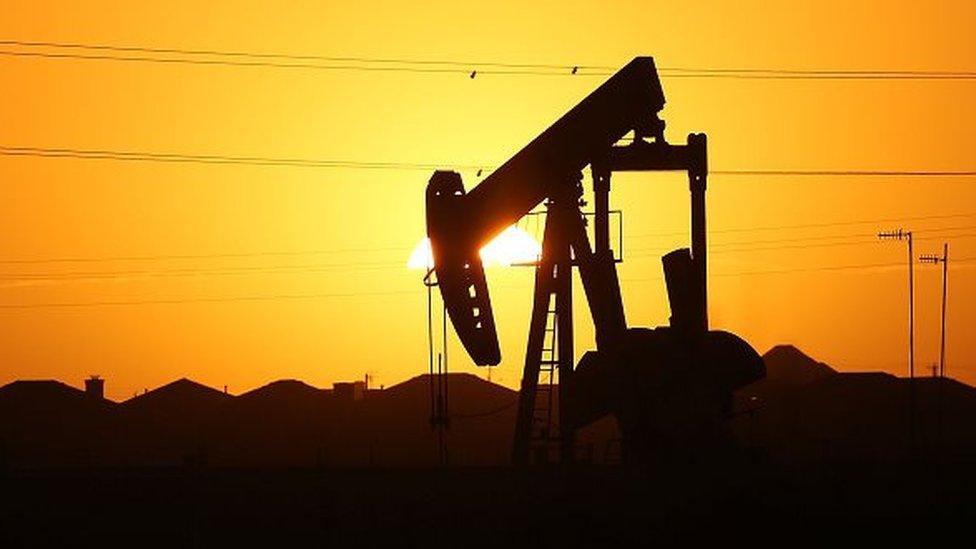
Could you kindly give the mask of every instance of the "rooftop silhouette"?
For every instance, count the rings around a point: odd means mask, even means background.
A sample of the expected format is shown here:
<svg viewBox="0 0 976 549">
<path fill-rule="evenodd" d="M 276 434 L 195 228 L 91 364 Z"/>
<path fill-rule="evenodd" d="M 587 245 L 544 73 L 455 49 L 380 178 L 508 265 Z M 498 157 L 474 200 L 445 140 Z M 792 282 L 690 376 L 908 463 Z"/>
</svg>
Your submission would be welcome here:
<svg viewBox="0 0 976 549">
<path fill-rule="evenodd" d="M 211 466 L 390 467 L 426 467 L 436 464 L 436 434 L 430 423 L 430 376 L 422 375 L 382 390 L 370 389 L 361 400 L 346 399 L 331 389 L 317 388 L 297 380 L 280 380 L 235 396 L 183 378 L 119 403 L 89 398 L 85 392 L 57 381 L 16 381 L 0 388 L 0 447 L 8 467 L 207 465 Z M 764 356 L 769 376 L 737 392 L 732 426 L 740 444 L 778 461 L 854 458 L 893 460 L 907 455 L 908 380 L 883 373 L 842 373 L 788 345 L 774 346 Z M 451 466 L 508 465 L 517 392 L 467 373 L 447 376 L 451 400 L 446 436 Z M 976 389 L 951 379 L 916 378 L 918 442 L 922 450 L 958 460 L 976 456 Z M 580 431 L 578 459 L 609 464 L 621 460 L 616 422 L 610 417 Z"/>
</svg>

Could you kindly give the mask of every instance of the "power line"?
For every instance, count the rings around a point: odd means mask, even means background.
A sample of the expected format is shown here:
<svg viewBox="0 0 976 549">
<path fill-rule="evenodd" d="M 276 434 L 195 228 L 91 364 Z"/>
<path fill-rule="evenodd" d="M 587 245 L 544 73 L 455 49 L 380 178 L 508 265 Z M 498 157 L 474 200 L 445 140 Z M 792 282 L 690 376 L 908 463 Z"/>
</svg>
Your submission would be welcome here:
<svg viewBox="0 0 976 549">
<path fill-rule="evenodd" d="M 882 70 L 870 69 L 866 70 L 854 69 L 793 69 L 771 68 L 700 68 L 664 67 L 659 70 L 682 72 L 705 72 L 722 74 L 723 73 L 760 74 L 829 76 L 836 75 L 859 76 L 976 76 L 976 71 L 916 70 Z"/>
<path fill-rule="evenodd" d="M 494 167 L 474 164 L 465 165 L 404 162 L 286 158 L 247 156 L 209 155 L 132 151 L 0 146 L 0 155 L 14 156 L 69 158 L 123 161 L 134 161 L 178 163 L 229 164 L 269 166 L 283 166 L 313 168 L 388 169 L 429 170 L 450 168 L 465 170 L 488 171 Z M 873 177 L 878 176 L 901 177 L 976 177 L 976 170 L 806 170 L 778 170 L 736 169 L 732 170 L 712 170 L 711 174 L 742 176 L 804 176 Z"/>
<path fill-rule="evenodd" d="M 477 74 L 559 76 L 606 76 L 612 74 L 618 67 L 602 65 L 535 63 L 354 56 L 334 56 L 276 53 L 265 53 L 209 49 L 193 49 L 73 43 L 46 41 L 0 40 L 0 46 L 105 52 L 109 54 L 65 53 L 38 51 L 0 51 L 0 55 L 65 59 L 78 59 L 235 66 L 338 70 L 393 71 L 428 73 L 455 73 L 468 75 L 473 78 Z M 658 68 L 665 78 L 697 78 L 811 80 L 976 80 L 976 71 L 914 70 L 789 69 L 773 68 L 672 67 L 663 66 Z M 228 59 L 211 59 L 219 56 Z"/>
<path fill-rule="evenodd" d="M 876 239 L 872 240 L 863 239 L 855 241 L 819 243 L 809 243 L 779 246 L 748 247 L 744 248 L 722 248 L 715 250 L 710 247 L 708 251 L 708 255 L 769 251 L 774 251 L 792 249 L 825 248 L 849 246 L 856 246 L 876 243 Z M 638 258 L 651 257 L 657 257 L 659 253 L 665 251 L 663 248 L 641 248 L 636 251 L 646 252 L 648 253 L 628 253 L 628 257 Z"/>
<path fill-rule="evenodd" d="M 763 240 L 747 240 L 723 242 L 709 244 L 708 254 L 735 253 L 792 249 L 835 247 L 876 244 L 877 238 L 862 234 L 804 237 L 785 239 Z M 916 240 L 963 239 L 976 237 L 976 233 L 962 233 L 960 234 L 942 234 L 916 237 Z M 629 257 L 644 257 L 655 256 L 657 252 L 665 250 L 661 247 L 649 246 L 649 247 L 627 248 L 632 252 L 650 252 L 648 253 L 629 253 Z M 919 230 L 918 233 L 940 233 L 945 231 L 965 229 L 976 229 L 976 225 L 966 227 L 950 227 Z M 789 243 L 792 242 L 799 243 L 785 246 L 763 246 L 747 247 L 754 244 Z M 829 240 L 840 240 L 834 243 Z M 819 242 L 825 240 L 829 242 Z"/>
<path fill-rule="evenodd" d="M 233 253 L 141 255 L 135 256 L 79 257 L 14 259 L 0 260 L 0 264 L 15 265 L 31 265 L 61 263 L 96 263 L 129 262 L 237 258 L 313 255 L 351 253 L 365 253 L 379 251 L 406 251 L 414 249 L 408 246 L 394 246 L 371 248 L 353 248 L 330 250 L 286 251 L 268 251 Z M 66 275 L 81 277 L 108 275 L 117 275 L 121 276 L 166 273 L 174 270 L 138 271 L 111 271 L 35 273 L 0 273 L 0 280 L 12 277 L 35 277 L 42 278 Z M 709 249 L 709 253 L 724 253 L 788 249 L 793 248 L 812 248 L 866 244 L 875 244 L 877 239 L 872 237 L 844 242 L 809 243 L 786 246 L 767 246 L 754 248 L 726 249 Z M 303 265 L 278 265 L 256 266 L 256 270 L 295 269 L 319 269 L 364 266 L 398 266 L 403 264 L 399 262 L 371 263 L 358 262 Z M 817 237 L 769 241 L 755 240 L 745 240 L 712 244 L 712 248 L 719 246 L 735 246 L 776 242 L 804 242 L 817 239 Z M 935 240 L 949 238 L 976 238 L 976 233 L 965 233 L 954 235 L 942 235 L 918 238 L 918 240 Z M 177 269 L 176 272 L 204 272 L 233 270 L 235 267 L 216 267 L 212 268 Z M 628 248 L 636 252 L 656 251 L 661 248 L 653 246 Z M 859 237 L 863 235 L 839 235 L 827 237 L 841 239 Z M 643 257 L 651 254 L 636 254 L 630 253 L 630 257 Z M 940 231 L 944 229 L 932 229 L 932 231 Z"/>
<path fill-rule="evenodd" d="M 812 242 L 827 241 L 841 239 L 861 238 L 869 236 L 863 232 L 858 234 L 838 235 L 820 235 L 803 237 L 777 239 L 745 240 L 710 243 L 708 247 L 732 246 L 756 244 L 774 244 L 800 242 Z"/>
<path fill-rule="evenodd" d="M 976 176 L 976 170 L 872 170 L 868 169 L 832 170 L 780 170 L 776 169 L 760 170 L 736 169 L 738 170 L 710 170 L 709 175 L 762 176 L 808 176 L 841 177 L 849 176 L 862 177 L 966 177 Z"/>
<path fill-rule="evenodd" d="M 731 251 L 735 251 L 737 246 L 759 245 L 789 243 L 802 243 L 799 247 L 812 247 L 842 245 L 870 242 L 875 242 L 877 239 L 867 240 L 867 234 L 854 234 L 848 235 L 814 236 L 794 238 L 755 240 L 744 240 L 721 242 L 709 242 L 708 247 L 708 253 L 726 252 L 726 248 L 731 248 Z M 659 246 L 649 246 L 647 247 L 628 247 L 629 251 L 661 250 Z M 795 246 L 773 246 L 761 248 L 773 250 L 790 248 Z M 642 254 L 629 254 L 639 256 Z M 832 242 L 837 240 L 841 242 Z"/>
<path fill-rule="evenodd" d="M 156 48 L 152 47 L 34 41 L 0 40 L 0 46 L 38 47 L 140 53 L 235 57 L 266 59 L 284 59 L 304 61 L 348 62 L 365 63 L 419 65 L 440 65 L 447 66 L 531 69 L 550 69 L 571 70 L 572 68 L 598 70 L 616 70 L 613 66 L 491 62 L 430 59 L 350 56 L 332 56 L 280 53 L 264 53 L 227 50 L 169 48 Z"/>
<path fill-rule="evenodd" d="M 754 271 L 719 273 L 709 273 L 709 276 L 726 277 L 732 277 L 756 275 L 779 274 L 785 274 L 803 272 L 836 271 L 849 270 L 875 269 L 877 268 L 900 267 L 904 266 L 903 262 L 864 264 L 827 266 L 806 268 L 785 269 Z M 976 260 L 976 257 L 969 257 L 957 260 L 955 262 L 970 262 Z"/>
<path fill-rule="evenodd" d="M 28 273 L 0 273 L 0 280 L 14 281 L 33 280 L 65 280 L 144 277 L 158 277 L 212 275 L 244 275 L 256 273 L 303 273 L 326 272 L 338 270 L 360 270 L 381 269 L 403 265 L 403 262 L 352 262 L 337 264 L 333 263 L 319 264 L 225 267 L 207 268 L 192 268 L 144 270 L 111 271 Z"/>
<path fill-rule="evenodd" d="M 900 267 L 904 267 L 904 262 L 891 262 L 889 263 L 877 263 L 825 266 L 804 268 L 779 269 L 752 271 L 730 272 L 709 272 L 708 277 L 737 277 L 759 275 L 770 275 L 812 272 L 831 271 L 859 270 L 883 268 Z M 645 277 L 621 279 L 624 282 L 633 282 L 656 281 L 662 280 L 663 276 L 657 276 L 653 277 Z M 955 262 L 970 262 L 976 260 L 976 256 L 955 260 Z"/>
<path fill-rule="evenodd" d="M 713 252 L 710 249 L 709 253 L 735 253 L 778 250 L 789 249 L 799 249 L 829 247 L 839 247 L 846 246 L 876 244 L 877 238 L 872 239 L 862 239 L 843 242 L 836 242 L 805 244 L 799 244 L 783 246 L 776 246 L 737 248 L 722 248 Z M 969 234 L 939 235 L 924 237 L 917 237 L 916 240 L 924 241 L 931 240 L 954 239 L 963 239 L 976 237 L 976 233 L 967 233 Z"/>
<path fill-rule="evenodd" d="M 730 246 L 756 244 L 773 244 L 797 242 L 804 242 L 871 237 L 874 234 L 866 233 L 851 233 L 844 235 L 822 235 L 776 239 L 750 240 L 730 241 L 711 244 L 709 246 Z M 976 228 L 973 224 L 966 226 L 944 227 L 938 227 L 926 229 L 919 229 L 916 233 L 940 233 L 949 231 L 966 230 L 972 230 Z M 875 237 L 872 241 L 876 241 Z"/>
<path fill-rule="evenodd" d="M 684 73 L 662 74 L 662 78 L 717 79 L 765 80 L 803 80 L 807 81 L 826 80 L 888 81 L 909 80 L 916 81 L 921 80 L 940 81 L 969 81 L 976 80 L 976 75 L 943 75 L 922 73 L 913 75 L 909 74 L 870 74 L 853 72 L 848 74 L 843 73 L 825 74 L 777 74 L 772 72 L 768 73 L 716 73 L 706 70 L 695 73 Z"/>
<path fill-rule="evenodd" d="M 211 267 L 141 270 L 107 270 L 80 272 L 76 271 L 56 272 L 0 273 L 0 280 L 12 281 L 98 280 L 105 279 L 150 277 L 223 276 L 229 275 L 314 273 L 350 270 L 380 270 L 403 266 L 403 262 L 369 262 L 356 261 L 341 263 L 223 267 Z M 713 254 L 753 252 L 758 251 L 772 251 L 784 249 L 800 249 L 871 244 L 876 243 L 875 238 L 843 242 L 811 243 L 786 246 L 769 246 L 748 248 L 709 250 Z M 918 240 L 932 240 L 950 238 L 965 238 L 976 237 L 976 233 L 932 236 Z M 630 254 L 634 257 L 652 257 L 657 248 L 642 248 L 637 251 L 646 251 L 651 253 Z M 728 245 L 739 245 L 777 241 L 738 241 Z M 179 257 L 219 257 L 220 253 L 207 256 L 176 256 Z M 826 238 L 850 238 L 842 236 Z"/>
<path fill-rule="evenodd" d="M 159 305 L 167 305 L 201 303 L 246 302 L 353 297 L 403 295 L 417 293 L 413 290 L 396 291 L 304 294 L 281 294 L 257 296 L 209 297 L 119 301 L 63 302 L 22 304 L 0 304 L 0 309 L 10 310 L 44 308 L 76 308 L 110 306 Z M 877 263 L 873 264 L 844 265 L 789 269 L 719 273 L 709 273 L 710 277 L 731 277 L 825 271 L 858 270 L 877 268 L 898 267 L 902 263 Z M 623 279 L 624 282 L 660 281 L 661 276 L 640 278 Z M 976 257 L 966 257 L 955 260 L 958 264 L 974 261 Z"/>
<path fill-rule="evenodd" d="M 205 155 L 132 151 L 90 150 L 63 148 L 18 147 L 0 146 L 0 155 L 15 156 L 108 160 L 175 163 L 226 164 L 265 166 L 281 166 L 315 168 L 386 169 L 431 170 L 449 168 L 468 170 L 484 169 L 484 166 L 397 162 L 379 162 L 348 160 L 285 158 L 250 156 Z"/>
<path fill-rule="evenodd" d="M 0 259 L 0 264 L 17 265 L 68 263 L 135 262 L 178 260 L 222 259 L 241 259 L 257 257 L 325 255 L 413 250 L 411 246 L 299 250 L 269 250 L 250 252 L 222 252 L 198 254 L 167 254 L 135 255 Z M 794 248 L 842 246 L 876 242 L 873 233 L 852 233 L 837 235 L 822 235 L 781 239 L 741 240 L 710 243 L 710 253 L 774 250 Z M 318 270 L 344 267 L 383 266 L 400 265 L 400 262 L 378 263 L 348 262 L 342 263 L 258 266 L 252 267 L 227 267 L 159 270 L 149 271 L 142 270 L 6 274 L 0 273 L 0 277 L 34 277 L 43 278 L 69 276 L 78 277 L 158 275 L 172 272 L 176 273 L 249 270 L 313 269 Z M 945 214 L 852 221 L 768 226 L 726 228 L 708 231 L 712 233 L 725 233 L 797 229 L 855 225 L 892 223 L 896 222 L 975 217 L 976 213 Z M 926 228 L 918 230 L 920 234 L 926 233 L 976 229 L 972 224 L 959 226 Z M 794 246 L 767 246 L 726 250 L 721 247 L 780 243 L 808 243 Z M 677 236 L 685 235 L 687 231 L 635 235 L 628 238 L 639 238 Z M 920 240 L 947 238 L 968 238 L 976 236 L 970 232 L 961 234 L 920 237 Z M 656 251 L 658 247 L 630 247 L 630 251 Z M 839 240 L 843 241 L 812 244 L 808 242 Z M 646 254 L 630 254 L 639 257 Z"/>
<path fill-rule="evenodd" d="M 411 247 L 377 247 L 371 248 L 322 249 L 316 250 L 238 252 L 234 253 L 180 254 L 139 255 L 121 256 L 40 258 L 0 259 L 0 264 L 33 264 L 68 263 L 119 262 L 134 262 L 168 260 L 229 259 L 271 256 L 295 256 L 355 253 L 381 251 L 404 251 L 414 249 Z"/>
<path fill-rule="evenodd" d="M 224 297 L 213 297 L 120 301 L 65 302 L 53 303 L 11 304 L 0 304 L 0 309 L 14 310 L 19 309 L 50 308 L 73 308 L 115 306 L 152 305 L 168 305 L 202 303 L 248 302 L 290 300 L 383 296 L 413 294 L 417 294 L 416 290 L 402 291 L 363 292 L 339 293 L 259 295 Z"/>
<path fill-rule="evenodd" d="M 16 273 L 0 273 L 0 280 L 55 279 L 177 275 L 201 273 L 232 274 L 239 272 L 292 271 L 320 272 L 333 269 L 401 266 L 402 262 L 376 262 L 350 261 L 352 262 L 279 265 L 204 267 L 145 270 L 106 270 L 82 272 L 72 271 Z M 241 252 L 194 254 L 173 254 L 57 257 L 51 258 L 0 259 L 0 264 L 13 265 L 33 265 L 38 264 L 135 262 L 213 259 L 244 259 L 258 257 L 321 255 L 391 251 L 401 252 L 415 249 L 408 246 L 332 249 Z M 711 243 L 710 253 L 730 253 L 786 249 L 842 246 L 875 243 L 875 236 L 864 233 L 838 234 L 779 239 L 743 240 Z M 942 219 L 972 216 L 976 214 L 948 214 L 854 222 L 849 223 L 786 225 L 774 228 L 783 229 L 795 227 L 826 226 L 854 224 L 891 222 L 909 219 Z M 973 225 L 921 229 L 919 233 L 940 233 L 951 231 L 976 229 Z M 950 238 L 967 238 L 976 237 L 976 233 L 922 236 L 918 240 L 932 240 Z M 740 246 L 775 244 L 780 243 L 803 243 L 786 246 L 765 246 L 750 248 L 734 248 Z M 656 251 L 661 248 L 652 246 L 629 248 L 636 252 Z M 767 226 L 751 228 L 742 227 L 726 231 L 733 231 L 766 230 L 774 227 Z M 633 257 L 642 257 L 650 254 L 629 254 Z"/>
<path fill-rule="evenodd" d="M 733 254 L 754 252 L 773 251 L 792 249 L 828 248 L 835 247 L 853 246 L 876 245 L 877 238 L 843 242 L 813 243 L 778 246 L 749 247 L 741 248 L 723 248 L 716 250 L 709 249 L 709 255 L 722 254 Z M 954 235 L 942 235 L 916 238 L 916 240 L 923 241 L 951 239 L 955 240 L 972 238 L 976 237 L 976 233 Z M 649 253 L 627 254 L 632 258 L 656 258 L 660 252 L 668 251 L 663 248 L 641 248 L 637 250 Z"/>
<path fill-rule="evenodd" d="M 780 225 L 774 225 L 747 227 L 738 227 L 715 229 L 710 229 L 709 234 L 722 233 L 765 231 L 777 231 L 795 229 L 833 227 L 838 226 L 869 225 L 915 221 L 942 219 L 976 217 L 976 212 L 968 212 L 966 213 L 943 214 L 863 220 Z M 682 231 L 659 233 L 649 233 L 633 235 L 628 238 L 643 238 L 688 235 L 688 230 Z"/>
<path fill-rule="evenodd" d="M 426 73 L 433 74 L 461 74 L 473 76 L 477 74 L 506 75 L 558 76 L 564 74 L 559 72 L 532 70 L 497 70 L 487 69 L 479 70 L 474 73 L 467 68 L 447 67 L 385 66 L 375 65 L 334 64 L 303 62 L 249 61 L 222 59 L 169 58 L 125 55 L 75 54 L 69 53 L 0 51 L 0 56 L 58 59 L 137 62 L 215 66 L 303 69 L 353 71 Z M 582 75 L 600 76 L 605 74 L 599 73 L 580 74 Z"/>
</svg>

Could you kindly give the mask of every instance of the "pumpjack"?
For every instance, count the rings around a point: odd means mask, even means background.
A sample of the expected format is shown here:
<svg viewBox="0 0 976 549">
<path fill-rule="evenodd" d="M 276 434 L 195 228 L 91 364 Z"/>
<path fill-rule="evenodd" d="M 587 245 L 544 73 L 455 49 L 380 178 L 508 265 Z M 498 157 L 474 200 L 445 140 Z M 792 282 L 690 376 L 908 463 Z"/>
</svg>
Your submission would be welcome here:
<svg viewBox="0 0 976 549">
<path fill-rule="evenodd" d="M 479 252 L 491 239 L 544 202 L 546 211 L 541 255 L 536 263 L 534 295 L 512 450 L 514 464 L 551 460 L 573 461 L 576 430 L 611 413 L 616 417 L 627 457 L 637 460 L 651 460 L 677 452 L 709 452 L 728 442 L 727 425 L 734 389 L 766 376 L 762 359 L 748 343 L 731 333 L 709 329 L 707 299 L 706 207 L 707 147 L 705 134 L 690 133 L 686 144 L 669 144 L 664 137 L 665 123 L 658 116 L 666 101 L 652 57 L 635 58 L 467 193 L 458 172 L 436 170 L 426 187 L 426 221 L 438 286 L 456 335 L 473 361 L 480 366 L 498 365 L 501 357 L 490 296 Z M 610 239 L 609 198 L 613 171 L 687 171 L 691 197 L 691 247 L 668 252 L 662 260 L 671 313 L 668 327 L 628 328 Z M 574 365 L 572 268 L 579 272 L 595 330 L 596 350 L 589 351 Z M 583 211 L 583 170 L 589 165 L 592 180 L 594 247 L 590 243 Z M 548 420 L 540 417 L 540 401 L 558 402 Z M 621 144 L 632 133 L 632 141 Z"/>
</svg>

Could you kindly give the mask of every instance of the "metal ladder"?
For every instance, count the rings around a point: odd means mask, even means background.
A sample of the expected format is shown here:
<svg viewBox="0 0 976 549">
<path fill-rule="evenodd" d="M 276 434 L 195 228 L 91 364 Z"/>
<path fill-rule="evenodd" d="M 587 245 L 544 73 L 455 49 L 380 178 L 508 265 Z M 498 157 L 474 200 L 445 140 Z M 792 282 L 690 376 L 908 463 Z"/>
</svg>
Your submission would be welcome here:
<svg viewBox="0 0 976 549">
<path fill-rule="evenodd" d="M 559 360 L 557 348 L 557 316 L 554 303 L 554 294 L 551 293 L 546 315 L 546 326 L 544 330 L 543 343 L 539 360 L 539 378 L 533 411 L 533 418 L 532 445 L 537 452 L 544 452 L 547 456 L 551 445 L 559 441 L 558 419 L 555 414 L 554 399 L 557 386 Z"/>
<path fill-rule="evenodd" d="M 552 216 L 547 216 L 543 253 L 536 265 L 534 298 L 516 421 L 516 430 L 513 447 L 513 462 L 520 465 L 540 465 L 571 461 L 572 432 L 561 425 L 559 392 L 565 392 L 567 371 L 571 374 L 573 354 L 572 347 L 572 262 L 568 239 L 563 234 L 553 234 L 559 225 L 551 222 Z"/>
</svg>

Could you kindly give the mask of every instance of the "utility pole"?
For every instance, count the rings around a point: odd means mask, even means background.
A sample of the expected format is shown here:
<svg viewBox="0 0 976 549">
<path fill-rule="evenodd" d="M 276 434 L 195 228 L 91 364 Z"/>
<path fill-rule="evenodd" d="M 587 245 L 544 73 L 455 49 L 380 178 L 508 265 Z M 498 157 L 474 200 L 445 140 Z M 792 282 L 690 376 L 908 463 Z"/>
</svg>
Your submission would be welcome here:
<svg viewBox="0 0 976 549">
<path fill-rule="evenodd" d="M 878 233 L 879 240 L 900 240 L 907 241 L 908 252 L 909 282 L 909 378 L 914 380 L 914 275 L 913 236 L 911 231 L 906 231 L 902 229 L 898 229 L 895 231 L 886 231 Z"/>
<path fill-rule="evenodd" d="M 918 260 L 922 263 L 937 264 L 942 263 L 942 290 L 941 313 L 941 337 L 940 350 L 939 373 L 940 378 L 945 377 L 945 358 L 946 336 L 946 317 L 947 295 L 947 280 L 948 258 L 948 244 L 944 243 L 942 257 L 930 254 L 920 256 Z"/>
<path fill-rule="evenodd" d="M 943 430 L 944 414 L 944 402 L 945 352 L 947 289 L 948 259 L 948 243 L 944 243 L 943 248 L 943 253 L 941 257 L 933 254 L 921 255 L 918 260 L 922 263 L 937 264 L 942 263 L 942 290 L 941 313 L 941 336 L 939 370 L 938 414 L 937 433 L 940 447 L 944 446 Z"/>
<path fill-rule="evenodd" d="M 877 233 L 880 240 L 896 240 L 907 241 L 909 278 L 909 403 L 909 410 L 908 443 L 909 455 L 914 458 L 916 451 L 916 402 L 914 372 L 914 280 L 913 274 L 914 270 L 913 238 L 912 232 L 899 229 L 892 231 L 885 231 Z"/>
</svg>

